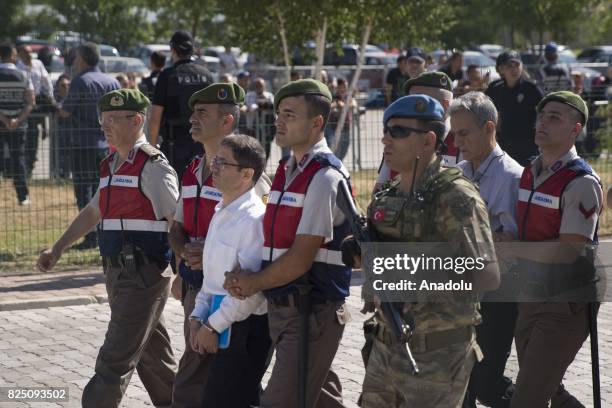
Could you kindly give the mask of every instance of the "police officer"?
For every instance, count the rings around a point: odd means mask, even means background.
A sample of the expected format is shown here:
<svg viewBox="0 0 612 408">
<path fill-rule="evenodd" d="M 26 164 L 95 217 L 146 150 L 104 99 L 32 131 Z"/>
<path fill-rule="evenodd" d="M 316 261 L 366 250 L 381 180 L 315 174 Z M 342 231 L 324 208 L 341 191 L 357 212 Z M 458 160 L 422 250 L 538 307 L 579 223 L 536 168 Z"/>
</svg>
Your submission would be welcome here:
<svg viewBox="0 0 612 408">
<path fill-rule="evenodd" d="M 190 323 L 189 318 L 194 308 L 196 296 L 202 286 L 203 276 L 202 267 L 203 245 L 216 206 L 221 199 L 221 194 L 213 185 L 211 162 L 216 155 L 222 139 L 235 131 L 239 120 L 240 105 L 244 103 L 245 95 L 244 90 L 236 83 L 215 83 L 193 94 L 189 101 L 189 105 L 193 112 L 190 119 L 191 127 L 191 138 L 204 146 L 205 155 L 195 157 L 184 172 L 181 181 L 181 191 L 169 237 L 170 244 L 180 261 L 178 274 L 171 285 L 174 298 L 182 299 L 185 317 L 184 323 L 185 351 L 180 361 L 174 385 L 173 398 L 173 407 L 201 406 L 202 391 L 206 381 L 210 358 L 191 349 L 189 338 L 191 325 L 198 325 L 197 320 Z M 270 182 L 266 175 L 257 184 L 256 190 L 260 196 L 268 193 Z"/>
<path fill-rule="evenodd" d="M 146 109 L 150 102 L 140 91 L 122 89 L 109 92 L 101 97 L 98 103 L 101 127 L 109 143 L 117 149 L 100 163 L 100 185 L 91 202 L 83 209 L 53 246 L 40 254 L 37 266 L 42 271 L 48 271 L 55 265 L 67 247 L 98 224 L 99 240 L 111 313 L 111 318 L 105 338 L 96 361 L 95 374 L 83 390 L 82 407 L 118 407 L 135 367 L 155 406 L 168 406 L 171 402 L 175 362 L 162 314 L 170 289 L 170 278 L 162 275 L 169 262 L 169 247 L 167 241 L 168 224 L 172 222 L 178 196 L 178 183 L 176 175 L 161 152 L 146 142 L 143 130 Z"/>
<path fill-rule="evenodd" d="M 6 144 L 10 154 L 10 175 L 13 179 L 19 205 L 30 205 L 29 193 L 26 181 L 25 147 L 28 118 L 34 106 L 34 88 L 32 83 L 23 71 L 19 70 L 16 66 L 17 56 L 16 48 L 11 44 L 0 44 L 0 152 L 4 152 Z"/>
<path fill-rule="evenodd" d="M 161 132 L 163 139 L 161 148 L 180 177 L 194 155 L 202 153 L 202 146 L 193 140 L 189 134 L 189 118 L 191 114 L 188 103 L 189 99 L 193 93 L 206 87 L 212 82 L 211 73 L 203 66 L 192 60 L 194 49 L 194 42 L 190 34 L 183 30 L 177 30 L 170 40 L 172 66 L 163 70 L 158 77 L 153 98 L 148 137 L 151 144 L 156 146 Z"/>
<path fill-rule="evenodd" d="M 464 175 L 479 187 L 480 194 L 487 206 L 494 241 L 516 240 L 517 236 L 516 207 L 518 197 L 518 186 L 523 168 L 497 145 L 495 135 L 498 115 L 495 106 L 487 96 L 480 92 L 470 92 L 453 101 L 448 111 L 457 146 L 465 160 L 458 164 Z M 512 379 L 504 376 L 505 368 L 511 349 L 517 312 L 517 302 L 505 302 L 495 301 L 494 294 L 485 294 L 480 309 L 483 322 L 476 327 L 477 341 L 483 352 L 484 359 L 475 365 L 471 376 L 467 394 L 463 404 L 463 408 L 476 407 L 476 399 L 487 406 L 498 408 L 508 407 L 513 391 Z M 509 273 L 502 262 L 502 283 Z"/>
<path fill-rule="evenodd" d="M 336 197 L 339 181 L 348 178 L 347 171 L 326 145 L 323 132 L 331 107 L 332 97 L 328 87 L 317 80 L 304 79 L 291 82 L 282 87 L 275 96 L 277 143 L 282 147 L 290 147 L 294 155 L 280 163 L 274 179 L 264 219 L 264 242 L 262 270 L 257 273 L 237 272 L 228 274 L 224 286 L 234 296 L 244 297 L 263 290 L 268 302 L 270 336 L 276 348 L 276 362 L 261 402 L 261 407 L 342 407 L 341 387 L 337 376 L 330 368 L 339 345 L 348 316 L 344 300 L 348 296 L 351 271 L 341 262 L 340 243 L 348 234 L 349 224 L 336 208 Z"/>
<path fill-rule="evenodd" d="M 538 104 L 535 141 L 542 153 L 524 169 L 520 182 L 519 202 L 517 207 L 519 240 L 532 242 L 545 241 L 557 241 L 558 245 L 531 245 L 509 250 L 509 255 L 514 255 L 520 259 L 546 263 L 556 263 L 550 282 L 557 283 L 549 294 L 555 296 L 565 290 L 572 290 L 591 279 L 582 269 L 569 265 L 573 273 L 571 280 L 559 272 L 562 264 L 573 261 L 572 250 L 568 248 L 597 242 L 597 226 L 603 203 L 603 193 L 599 177 L 583 159 L 579 157 L 574 146 L 577 137 L 588 119 L 587 105 L 579 96 L 568 91 L 550 93 Z M 589 333 L 589 304 L 557 298 L 553 304 L 537 298 L 541 301 L 519 303 L 515 340 L 519 364 L 519 371 L 511 407 L 547 407 L 550 400 L 552 407 L 584 407 L 560 385 L 564 375 Z M 522 287 L 527 296 L 536 296 L 527 289 L 541 287 L 542 282 L 533 276 L 533 268 L 521 269 Z"/>
<path fill-rule="evenodd" d="M 545 45 L 544 54 L 545 64 L 540 67 L 539 73 L 542 84 L 542 87 L 545 94 L 558 91 L 574 89 L 569 68 L 558 63 L 558 46 L 555 42 L 551 42 Z"/>
<path fill-rule="evenodd" d="M 486 207 L 474 185 L 462 176 L 459 169 L 444 169 L 436 152 L 445 132 L 444 110 L 438 101 L 426 95 L 410 95 L 399 99 L 385 110 L 383 120 L 385 131 L 383 139 L 385 162 L 401 176 L 388 188 L 376 194 L 368 210 L 368 225 L 376 240 L 392 242 L 447 242 L 462 243 L 458 255 L 472 258 L 483 257 L 484 269 L 469 275 L 476 291 L 494 290 L 498 286 L 499 278 Z M 434 303 L 424 302 L 409 304 L 414 328 L 409 344 L 421 373 L 417 376 L 411 375 L 411 367 L 403 349 L 391 341 L 391 332 L 382 318 L 378 319 L 378 325 L 363 384 L 362 407 L 436 407 L 445 408 L 461 406 L 472 367 L 481 357 L 480 350 L 475 340 L 474 326 L 480 321 L 476 302 L 468 299 L 449 303 Z"/>
<path fill-rule="evenodd" d="M 542 92 L 535 83 L 525 78 L 523 72 L 523 65 L 519 54 L 515 51 L 505 51 L 497 58 L 498 68 L 503 80 L 491 83 L 485 92 L 493 101 L 499 113 L 499 119 L 497 131 L 499 146 L 521 165 L 526 165 L 530 159 L 537 154 L 537 147 L 534 142 L 534 128 L 536 116 L 535 107 L 543 96 Z"/>
<path fill-rule="evenodd" d="M 406 95 L 423 94 L 431 97 L 437 100 L 442 106 L 445 112 L 453 101 L 452 82 L 446 73 L 438 71 L 436 72 L 425 72 L 405 82 L 404 87 L 404 91 Z M 451 130 L 448 116 L 445 120 L 446 124 L 444 139 L 444 146 L 439 153 L 444 157 L 442 162 L 444 166 L 449 167 L 456 165 L 460 158 L 460 153 L 454 144 L 454 135 Z M 384 160 L 382 161 L 374 190 L 374 192 L 378 191 L 384 184 L 395 177 L 398 173 L 391 170 Z"/>
</svg>

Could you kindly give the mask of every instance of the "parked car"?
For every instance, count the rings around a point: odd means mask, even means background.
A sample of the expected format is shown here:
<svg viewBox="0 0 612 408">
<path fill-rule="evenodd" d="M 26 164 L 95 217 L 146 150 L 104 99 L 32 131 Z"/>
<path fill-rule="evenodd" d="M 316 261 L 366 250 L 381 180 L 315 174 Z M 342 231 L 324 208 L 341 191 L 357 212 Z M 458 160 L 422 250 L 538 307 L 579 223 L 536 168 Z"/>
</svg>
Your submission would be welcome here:
<svg viewBox="0 0 612 408">
<path fill-rule="evenodd" d="M 141 46 L 134 49 L 130 52 L 130 56 L 136 58 L 140 59 L 144 64 L 147 68 L 149 65 L 151 53 L 158 51 L 161 52 L 166 56 L 166 61 L 169 65 L 170 61 L 171 52 L 169 44 L 148 44 Z"/>
<path fill-rule="evenodd" d="M 119 57 L 120 55 L 118 49 L 110 45 L 105 44 L 101 44 L 99 45 L 100 55 L 102 56 Z"/>
<path fill-rule="evenodd" d="M 610 76 L 608 69 L 612 64 L 612 45 L 604 45 L 600 46 L 587 47 L 578 55 L 577 60 L 580 63 L 584 63 L 595 64 L 589 67 L 596 70 L 605 76 Z"/>
<path fill-rule="evenodd" d="M 467 68 L 471 65 L 475 65 L 479 67 L 482 76 L 485 77 L 488 73 L 489 77 L 489 83 L 500 78 L 500 77 L 496 70 L 496 64 L 495 60 L 479 51 L 471 51 L 462 51 L 463 57 L 463 62 L 462 66 L 464 77 L 467 80 Z M 447 55 L 449 58 L 452 53 L 451 51 L 438 49 L 429 53 L 432 57 L 434 61 L 438 61 L 441 55 Z M 436 68 L 440 70 L 440 67 Z"/>
<path fill-rule="evenodd" d="M 106 57 L 102 56 L 100 59 L 99 66 L 100 70 L 110 75 L 116 75 L 114 74 L 133 72 L 141 76 L 145 76 L 149 75 L 149 70 L 140 59 L 127 57 Z"/>
<path fill-rule="evenodd" d="M 211 46 L 203 49 L 202 56 L 214 57 L 220 59 L 219 55 L 225 52 L 225 46 Z M 238 69 L 242 69 L 247 61 L 247 54 L 242 52 L 239 47 L 231 47 L 232 52 L 236 58 L 238 63 Z"/>
<path fill-rule="evenodd" d="M 481 44 L 473 47 L 473 51 L 477 51 L 480 52 L 493 59 L 496 59 L 498 55 L 504 51 L 504 47 L 502 45 L 494 44 Z"/>
</svg>

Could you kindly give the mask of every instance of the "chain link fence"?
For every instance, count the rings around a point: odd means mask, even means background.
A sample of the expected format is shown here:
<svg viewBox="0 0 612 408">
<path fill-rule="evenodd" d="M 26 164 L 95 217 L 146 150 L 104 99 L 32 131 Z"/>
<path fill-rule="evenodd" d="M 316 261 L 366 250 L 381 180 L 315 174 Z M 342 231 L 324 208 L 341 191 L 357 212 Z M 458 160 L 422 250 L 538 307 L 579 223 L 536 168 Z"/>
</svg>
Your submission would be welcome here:
<svg viewBox="0 0 612 408">
<path fill-rule="evenodd" d="M 101 158 L 99 152 L 105 152 L 100 145 L 92 149 L 82 149 L 73 133 L 75 124 L 53 112 L 31 114 L 29 129 L 22 144 L 14 142 L 12 134 L 0 131 L 0 269 L 22 272 L 33 270 L 39 251 L 48 247 L 58 238 L 83 205 L 84 191 L 96 190 L 98 182 L 98 163 Z M 353 108 L 336 144 L 336 151 L 351 174 L 358 202 L 363 209 L 367 206 L 382 157 L 382 118 L 384 106 L 382 83 L 387 70 L 378 68 L 378 80 L 371 71 L 366 76 L 368 82 L 360 81 L 360 90 L 356 94 L 357 108 Z M 604 194 L 612 183 L 612 106 L 604 100 L 590 100 L 591 114 L 587 132 L 577 143 L 579 151 L 599 173 L 604 184 Z M 251 113 L 250 120 L 241 122 L 239 130 L 260 140 L 268 151 L 267 174 L 273 176 L 279 161 L 285 153 L 274 142 L 274 112 L 268 107 Z M 73 248 L 64 254 L 59 267 L 77 268 L 83 265 L 96 265 L 101 262 L 96 248 Z M 29 194 L 29 202 L 19 202 L 16 192 L 16 180 L 20 178 L 18 162 L 24 160 L 25 178 Z M 600 234 L 612 234 L 612 217 L 609 211 L 604 211 L 600 225 Z M 264 76 L 273 85 L 271 90 L 277 89 L 285 73 L 278 69 Z M 333 138 L 337 115 L 333 114 L 325 137 Z M 351 71 L 342 69 L 327 73 L 331 76 L 341 76 L 350 80 Z M 99 126 L 89 125 L 76 131 L 82 135 L 99 131 Z"/>
</svg>

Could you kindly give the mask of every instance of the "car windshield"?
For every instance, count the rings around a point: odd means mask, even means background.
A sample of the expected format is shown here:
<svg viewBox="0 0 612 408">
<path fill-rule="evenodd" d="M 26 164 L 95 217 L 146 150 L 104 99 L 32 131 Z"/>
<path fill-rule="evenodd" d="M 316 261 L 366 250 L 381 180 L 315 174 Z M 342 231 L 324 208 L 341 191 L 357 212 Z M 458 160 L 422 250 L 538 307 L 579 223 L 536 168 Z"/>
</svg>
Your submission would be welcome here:
<svg viewBox="0 0 612 408">
<path fill-rule="evenodd" d="M 464 66 L 474 65 L 481 66 L 495 66 L 495 61 L 489 57 L 482 54 L 464 54 L 463 58 L 464 62 Z"/>
</svg>

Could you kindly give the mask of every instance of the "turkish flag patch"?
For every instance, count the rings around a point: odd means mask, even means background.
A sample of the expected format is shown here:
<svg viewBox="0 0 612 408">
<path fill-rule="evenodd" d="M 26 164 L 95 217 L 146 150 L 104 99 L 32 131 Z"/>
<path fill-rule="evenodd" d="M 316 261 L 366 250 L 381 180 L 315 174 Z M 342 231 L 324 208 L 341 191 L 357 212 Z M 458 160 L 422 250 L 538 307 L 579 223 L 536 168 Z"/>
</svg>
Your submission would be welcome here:
<svg viewBox="0 0 612 408">
<path fill-rule="evenodd" d="M 579 209 L 585 218 L 585 219 L 589 219 L 595 212 L 597 207 L 595 204 L 590 210 L 586 210 L 582 204 L 581 202 L 579 205 Z"/>
<path fill-rule="evenodd" d="M 373 214 L 373 221 L 376 222 L 381 222 L 384 220 L 385 216 L 385 212 L 384 208 L 378 208 L 380 209 L 376 209 Z"/>
</svg>

